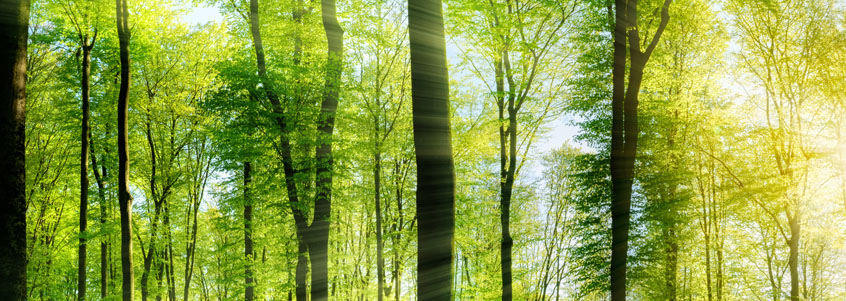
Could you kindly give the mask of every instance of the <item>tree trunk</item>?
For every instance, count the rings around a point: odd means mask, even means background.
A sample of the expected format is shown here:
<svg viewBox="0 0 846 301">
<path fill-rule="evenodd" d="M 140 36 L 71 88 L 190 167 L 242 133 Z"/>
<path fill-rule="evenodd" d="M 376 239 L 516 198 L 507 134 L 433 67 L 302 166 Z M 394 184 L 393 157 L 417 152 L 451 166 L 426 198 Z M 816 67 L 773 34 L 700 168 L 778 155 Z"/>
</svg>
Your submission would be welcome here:
<svg viewBox="0 0 846 301">
<path fill-rule="evenodd" d="M 667 226 L 669 229 L 665 230 L 665 236 L 669 240 L 667 241 L 666 254 L 667 265 L 665 268 L 665 283 L 667 291 L 667 300 L 673 301 L 677 301 L 677 273 L 676 273 L 678 266 L 678 245 L 675 224 Z"/>
<path fill-rule="evenodd" d="M 504 82 L 505 72 L 510 70 L 510 63 L 508 63 L 508 55 L 507 51 L 502 51 L 495 65 L 496 94 L 499 120 L 504 120 L 507 116 L 508 120 L 507 128 L 500 123 L 499 130 L 500 152 L 500 208 L 501 238 L 500 252 L 501 276 L 502 285 L 501 286 L 502 300 L 512 300 L 512 252 L 513 240 L 510 234 L 510 211 L 516 164 L 516 132 L 517 128 L 514 90 L 512 78 L 509 76 L 509 95 L 507 105 L 505 99 L 505 92 Z M 502 70 L 505 64 L 506 70 Z M 507 110 L 508 116 L 504 115 Z"/>
<path fill-rule="evenodd" d="M 87 234 L 88 190 L 89 183 L 88 174 L 89 138 L 90 134 L 89 121 L 90 114 L 89 89 L 91 49 L 92 51 L 94 40 L 89 45 L 87 35 L 83 37 L 80 33 L 82 53 L 81 74 L 82 121 L 81 128 L 80 181 L 79 241 L 78 252 L 78 260 L 77 299 L 81 301 L 86 300 L 86 286 L 87 272 L 86 268 L 87 246 Z"/>
<path fill-rule="evenodd" d="M 612 188 L 612 239 L 610 277 L 611 301 L 622 301 L 626 300 L 626 276 L 632 188 L 639 130 L 638 123 L 638 98 L 644 69 L 666 26 L 669 19 L 668 9 L 672 0 L 665 0 L 661 13 L 661 21 L 645 52 L 640 51 L 640 39 L 637 28 L 637 0 L 615 0 L 615 18 L 612 79 L 612 119 L 610 165 Z M 627 52 L 630 64 L 627 80 L 626 78 Z"/>
<path fill-rule="evenodd" d="M 151 114 L 148 108 L 146 127 L 146 137 L 150 150 L 150 179 L 149 183 L 150 189 L 150 196 L 154 205 L 154 214 L 150 221 L 150 237 L 148 245 L 148 249 L 144 258 L 144 271 L 142 272 L 141 283 L 142 300 L 146 301 L 148 298 L 149 277 L 154 259 L 161 251 L 157 252 L 158 228 L 158 224 L 159 218 L 162 212 L 165 196 L 163 191 L 158 192 L 156 182 L 158 165 L 156 148 L 153 139 L 151 128 Z M 152 105 L 152 98 L 149 103 Z M 156 295 L 158 298 L 158 291 Z"/>
<path fill-rule="evenodd" d="M 394 260 L 394 278 L 395 300 L 399 301 L 401 297 L 401 262 L 399 253 L 400 247 L 402 244 L 402 231 L 404 227 L 403 202 L 403 197 L 402 197 L 404 185 L 404 181 L 405 173 L 397 181 L 396 189 L 397 209 L 397 222 L 396 233 L 393 238 L 394 246 L 393 244 Z M 397 160 L 395 164 L 395 175 L 400 175 L 400 160 Z"/>
<path fill-rule="evenodd" d="M 107 177 L 107 169 L 104 164 L 102 167 L 102 176 L 98 170 L 97 158 L 94 149 L 94 143 L 92 139 L 90 139 L 91 135 L 89 130 L 89 142 L 92 154 L 91 159 L 92 169 L 95 176 L 95 180 L 98 187 L 98 193 L 100 200 L 100 221 L 101 229 L 104 229 L 107 219 L 107 215 L 108 205 L 106 197 L 106 189 L 104 183 L 103 178 Z M 101 299 L 105 299 L 108 294 L 108 251 L 108 241 L 109 235 L 103 235 L 100 239 L 100 295 Z M 104 154 L 108 152 L 105 150 Z"/>
<path fill-rule="evenodd" d="M 198 217 L 199 207 L 202 200 L 209 170 L 210 158 L 204 158 L 208 140 L 204 140 L 200 146 L 196 154 L 196 163 L 197 165 L 194 176 L 191 191 L 189 191 L 189 202 L 187 218 L 186 228 L 191 230 L 186 236 L 186 254 L 184 274 L 183 300 L 189 300 L 189 291 L 193 273 L 196 245 L 196 240 L 198 229 Z"/>
<path fill-rule="evenodd" d="M 705 237 L 705 260 L 706 280 L 707 296 L 707 300 L 710 301 L 713 299 L 712 290 L 711 263 L 710 264 L 711 259 L 710 240 L 708 234 Z"/>
<path fill-rule="evenodd" d="M 311 275 L 312 281 L 311 296 L 313 301 L 319 301 L 328 300 L 328 243 L 331 209 L 332 182 L 333 176 L 332 138 L 334 130 L 335 114 L 337 107 L 343 67 L 343 30 L 337 20 L 335 2 L 334 0 L 321 0 L 322 21 L 328 44 L 328 62 L 325 77 L 323 96 L 318 124 L 318 130 L 323 137 L 316 149 L 316 196 L 314 214 L 312 223 L 308 228 L 308 249 L 311 262 Z"/>
<path fill-rule="evenodd" d="M 196 245 L 196 240 L 198 229 L 198 212 L 201 199 L 202 191 L 206 186 L 203 184 L 197 186 L 193 199 L 193 207 L 189 211 L 193 213 L 193 223 L 189 240 L 186 247 L 186 257 L 185 277 L 183 295 L 183 300 L 188 300 L 190 284 L 192 279 Z M 205 178 L 205 174 L 203 171 L 203 175 Z"/>
<path fill-rule="evenodd" d="M 130 35 L 128 23 L 128 15 L 127 0 L 116 0 L 116 19 L 118 31 L 120 64 L 121 68 L 120 75 L 121 79 L 118 100 L 118 108 L 119 188 L 119 201 L 121 221 L 121 255 L 123 279 L 123 301 L 131 301 L 133 297 L 134 281 L 132 259 L 132 230 L 131 221 L 133 200 L 129 192 L 128 184 L 129 172 L 129 162 L 127 120 L 130 79 L 130 68 L 129 49 Z"/>
<path fill-rule="evenodd" d="M 377 149 L 374 155 L 374 187 L 375 209 L 376 217 L 377 263 L 377 273 L 378 283 L 377 288 L 378 296 L 378 300 L 382 301 L 384 296 L 384 280 L 385 276 L 384 269 L 382 221 L 381 200 L 381 152 L 377 143 L 376 147 Z M 376 140 L 379 139 L 377 130 Z"/>
<path fill-rule="evenodd" d="M 275 120 L 280 131 L 280 150 L 289 203 L 295 220 L 298 245 L 298 255 L 296 271 L 296 290 L 297 300 L 306 300 L 307 296 L 306 280 L 308 271 L 308 260 L 306 256 L 308 248 L 304 233 L 308 227 L 305 217 L 300 208 L 298 192 L 295 177 L 295 171 L 293 165 L 292 150 L 288 133 L 287 121 L 284 114 L 284 110 L 272 87 L 272 83 L 266 75 L 266 61 L 261 36 L 258 6 L 258 0 L 250 0 L 250 29 L 254 47 L 258 72 L 266 96 L 272 106 L 273 113 L 276 114 Z M 294 62 L 298 65 L 300 53 L 299 37 L 296 36 Z M 299 22 L 302 16 L 302 8 L 294 9 L 293 17 L 295 22 Z"/>
<path fill-rule="evenodd" d="M 176 297 L 175 286 L 174 271 L 173 248 L 173 244 L 172 233 L 170 223 L 170 218 L 169 203 L 165 200 L 164 207 L 164 221 L 166 240 L 165 258 L 167 262 L 166 265 L 166 272 L 165 274 L 167 285 L 168 300 L 175 301 Z"/>
<path fill-rule="evenodd" d="M 307 289 L 306 282 L 307 284 L 308 264 L 308 257 L 307 259 L 308 248 L 306 244 L 301 240 L 299 240 L 297 246 L 298 244 L 298 251 L 295 277 L 296 291 L 295 291 L 297 300 L 307 300 Z"/>
<path fill-rule="evenodd" d="M 412 85 L 413 130 L 418 177 L 417 202 L 418 226 L 418 267 L 417 288 L 418 300 L 446 300 L 451 299 L 454 224 L 455 179 L 452 152 L 449 115 L 449 87 L 441 0 L 408 0 L 408 20 L 410 43 L 410 58 Z"/>
<path fill-rule="evenodd" d="M 143 265 L 144 269 L 142 273 L 141 282 L 141 286 L 142 300 L 146 301 L 148 298 L 149 275 L 151 270 L 154 258 L 157 254 L 156 249 L 156 234 L 158 230 L 158 222 L 161 210 L 160 202 L 154 200 L 155 205 L 154 214 L 151 221 L 150 238 Z M 142 254 L 144 253 L 142 249 Z"/>
<path fill-rule="evenodd" d="M 0 40 L 3 45 L 0 49 L 0 72 L 4 75 L 0 90 L 0 139 L 5 143 L 4 147 L 0 147 L 0 180 L 0 193 L 5 199 L 0 204 L 0 245 L 4 247 L 0 248 L 0 296 L 14 300 L 25 300 L 27 296 L 26 282 L 27 250 L 26 228 L 25 157 L 25 116 L 28 25 L 30 0 L 11 0 L 0 3 L 0 24 L 3 28 Z"/>
<path fill-rule="evenodd" d="M 624 151 L 624 147 L 627 141 L 624 141 L 624 128 L 623 124 L 624 116 L 626 62 L 627 59 L 626 31 L 629 21 L 626 15 L 628 0 L 615 0 L 615 17 L 612 81 L 613 86 L 612 101 L 612 128 L 610 166 L 612 185 L 612 248 L 610 274 L 611 301 L 624 301 L 626 297 L 626 274 L 631 190 L 634 158 L 629 159 L 625 157 L 631 154 Z M 638 138 L 635 132 L 634 139 Z M 634 140 L 628 143 L 635 144 Z"/>
<path fill-rule="evenodd" d="M 245 300 L 250 301 L 254 300 L 254 284 L 252 268 L 252 264 L 254 255 L 253 251 L 252 230 L 252 200 L 249 193 L 249 189 L 251 184 L 251 162 L 244 162 L 244 212 L 244 233 L 245 237 L 244 254 L 246 262 L 245 267 Z"/>
<path fill-rule="evenodd" d="M 788 213 L 788 219 L 790 230 L 790 238 L 788 242 L 789 246 L 789 258 L 788 262 L 791 276 L 791 286 L 790 297 L 791 301 L 800 301 L 799 292 L 799 278 L 798 265 L 800 233 L 799 214 L 798 208 L 794 209 L 792 214 Z"/>
</svg>

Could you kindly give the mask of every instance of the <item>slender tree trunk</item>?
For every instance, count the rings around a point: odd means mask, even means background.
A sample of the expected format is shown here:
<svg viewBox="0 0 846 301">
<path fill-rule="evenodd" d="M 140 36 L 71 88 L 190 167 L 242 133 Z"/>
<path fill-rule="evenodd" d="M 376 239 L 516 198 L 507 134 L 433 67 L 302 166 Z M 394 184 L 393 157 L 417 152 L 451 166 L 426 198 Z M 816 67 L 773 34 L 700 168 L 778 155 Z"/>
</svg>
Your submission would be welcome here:
<svg viewBox="0 0 846 301">
<path fill-rule="evenodd" d="M 677 279 L 678 257 L 678 246 L 675 225 L 668 225 L 669 229 L 665 230 L 665 236 L 668 240 L 666 250 L 667 267 L 665 267 L 665 281 L 667 292 L 667 299 L 671 301 L 677 301 Z"/>
<path fill-rule="evenodd" d="M 249 191 L 251 183 L 251 162 L 244 162 L 244 206 L 244 233 L 245 237 L 244 254 L 246 262 L 245 267 L 245 300 L 250 301 L 254 300 L 254 284 L 252 268 L 253 256 L 254 257 L 252 235 L 252 206 L 252 200 Z"/>
<path fill-rule="evenodd" d="M 308 226 L 303 213 L 300 208 L 297 186 L 295 179 L 295 171 L 293 166 L 292 149 L 288 134 L 289 130 L 283 107 L 272 87 L 272 83 L 267 77 L 265 56 L 261 36 L 258 6 L 258 0 L 250 0 L 250 29 L 256 56 L 256 62 L 259 76 L 262 82 L 265 94 L 272 106 L 273 113 L 276 114 L 275 120 L 280 130 L 280 150 L 288 197 L 295 220 L 298 244 L 298 254 L 296 272 L 296 290 L 297 300 L 307 300 L 307 289 L 306 285 L 308 269 L 308 260 L 307 255 L 309 251 L 305 236 Z M 298 65 L 300 53 L 300 39 L 296 36 L 294 62 Z M 300 7 L 294 10 L 294 21 L 299 22 L 302 16 L 301 2 Z"/>
<path fill-rule="evenodd" d="M 395 300 L 399 301 L 401 297 L 401 271 L 402 273 L 401 264 L 402 266 L 399 253 L 400 249 L 400 245 L 402 245 L 402 231 L 404 227 L 403 202 L 403 190 L 404 174 L 397 181 L 396 187 L 397 209 L 397 222 L 396 233 L 393 238 L 394 244 L 393 248 L 394 254 L 394 276 L 395 296 Z M 395 175 L 399 175 L 401 171 L 399 159 L 395 165 Z"/>
<path fill-rule="evenodd" d="M 714 223 L 713 227 L 714 237 L 713 241 L 714 245 L 714 250 L 716 254 L 715 263 L 716 267 L 715 276 L 715 284 L 716 298 L 718 301 L 722 301 L 723 289 L 723 249 L 723 237 L 721 231 L 721 215 L 719 209 L 717 209 L 716 192 L 713 194 L 715 196 L 712 209 L 714 216 L 712 219 Z"/>
<path fill-rule="evenodd" d="M 707 296 L 707 300 L 710 301 L 713 299 L 712 289 L 711 262 L 711 255 L 710 240 L 708 234 L 705 237 L 705 260 L 706 280 Z"/>
<path fill-rule="evenodd" d="M 130 35 L 128 23 L 128 15 L 127 0 L 116 0 L 116 19 L 118 31 L 120 60 L 121 69 L 120 74 L 121 79 L 118 100 L 118 145 L 119 151 L 118 155 L 119 167 L 119 201 L 121 221 L 121 255 L 123 279 L 123 301 L 131 301 L 133 297 L 134 281 L 132 259 L 132 228 L 131 224 L 132 208 L 132 198 L 129 192 L 128 184 L 129 172 L 129 162 L 127 120 L 128 104 L 130 81 L 130 68 L 129 49 Z"/>
<path fill-rule="evenodd" d="M 378 296 L 378 300 L 382 301 L 384 296 L 384 285 L 385 275 L 384 268 L 382 226 L 381 195 L 381 152 L 379 149 L 379 144 L 377 141 L 376 149 L 377 149 L 374 155 L 374 190 L 376 221 L 377 257 L 377 273 L 378 283 L 377 288 Z M 378 136 L 379 131 L 377 130 L 376 140 L 380 139 Z"/>
<path fill-rule="evenodd" d="M 454 223 L 455 180 L 451 141 L 449 114 L 449 87 L 441 0 L 408 0 L 408 22 L 409 26 L 412 90 L 413 130 L 417 169 L 418 259 L 417 296 L 418 300 L 446 300 L 451 299 Z"/>
<path fill-rule="evenodd" d="M 25 300 L 27 296 L 26 280 L 27 252 L 26 228 L 25 143 L 25 115 L 28 25 L 30 0 L 11 0 L 0 3 L 0 25 L 3 29 L 0 33 L 0 72 L 3 76 L 0 86 L 0 139 L 5 144 L 0 150 L 0 193 L 4 199 L 0 204 L 0 266 L 0 295 L 11 300 Z"/>
<path fill-rule="evenodd" d="M 198 223 L 197 219 L 200 200 L 196 199 L 194 204 L 193 211 L 193 224 L 191 230 L 191 234 L 189 244 L 186 249 L 186 260 L 185 277 L 183 295 L 183 300 L 188 300 L 190 284 L 192 279 L 193 273 L 194 256 L 195 252 Z"/>
<path fill-rule="evenodd" d="M 189 207 L 189 215 L 193 213 L 193 223 L 191 227 L 191 232 L 186 245 L 185 277 L 183 295 L 183 300 L 188 300 L 189 296 L 189 290 L 193 272 L 196 244 L 196 240 L 198 229 L 198 216 L 199 206 L 202 200 L 203 191 L 205 188 L 206 179 L 207 175 L 208 163 L 203 163 L 202 154 L 198 152 L 197 157 L 197 173 L 200 175 L 194 179 L 198 182 L 193 183 L 194 187 L 194 190 L 191 197 L 192 203 Z M 205 141 L 201 148 L 204 153 L 205 150 Z"/>
<path fill-rule="evenodd" d="M 513 240 L 510 231 L 510 222 L 511 204 L 516 165 L 516 135 L 517 127 L 516 112 L 513 108 L 513 100 L 508 110 L 509 112 L 508 121 L 509 119 L 508 138 L 500 139 L 502 144 L 508 141 L 508 167 L 500 171 L 504 177 L 501 181 L 501 198 L 500 202 L 502 238 L 501 239 L 501 267 L 502 289 L 502 301 L 512 300 L 512 252 Z M 503 163 L 506 158 L 502 158 Z M 499 133 L 503 134 L 502 129 Z M 500 147 L 504 149 L 505 145 Z"/>
<path fill-rule="evenodd" d="M 87 237 L 88 191 L 89 182 L 88 175 L 89 140 L 90 132 L 89 123 L 90 109 L 89 94 L 90 67 L 91 51 L 93 47 L 93 40 L 89 45 L 87 35 L 83 37 L 80 33 L 82 53 L 81 74 L 82 119 L 81 130 L 80 177 L 80 198 L 78 264 L 77 293 L 77 299 L 81 301 L 86 300 L 86 287 L 87 271 L 86 267 L 87 247 Z"/>
<path fill-rule="evenodd" d="M 791 301 L 800 301 L 799 292 L 799 278 L 798 265 L 800 233 L 799 214 L 799 210 L 794 208 L 792 214 L 788 214 L 788 220 L 790 229 L 789 250 L 789 258 L 788 262 L 791 276 L 791 288 L 790 295 Z"/>
<path fill-rule="evenodd" d="M 164 266 L 164 262 L 160 261 L 159 262 L 156 266 L 155 276 L 156 280 L 156 284 L 157 288 L 154 293 L 156 301 L 160 301 L 162 300 L 161 295 L 163 279 L 163 273 L 165 268 Z M 165 254 L 158 254 L 158 256 L 160 256 L 164 258 L 166 258 Z M 157 252 L 162 253 L 162 251 Z"/>
<path fill-rule="evenodd" d="M 104 229 L 107 219 L 108 204 L 106 197 L 106 189 L 104 183 L 103 178 L 107 177 L 107 169 L 104 164 L 102 167 L 102 176 L 98 170 L 97 158 L 94 149 L 94 144 L 89 131 L 89 141 L 92 154 L 91 157 L 92 168 L 98 188 L 98 193 L 100 200 L 100 221 L 101 229 Z M 103 235 L 100 239 L 100 295 L 101 299 L 105 299 L 108 294 L 108 251 L 108 241 L 109 235 Z M 107 153 L 105 150 L 103 154 Z"/>
<path fill-rule="evenodd" d="M 517 124 L 516 120 L 515 97 L 513 89 L 509 91 L 508 101 L 506 105 L 504 81 L 505 71 L 511 71 L 507 51 L 502 51 L 497 61 L 495 70 L 498 113 L 501 121 L 508 117 L 508 127 L 501 124 L 499 128 L 500 152 L 500 208 L 501 238 L 500 252 L 502 300 L 512 300 L 512 252 L 513 240 L 510 234 L 510 212 L 513 186 L 516 167 L 516 131 Z M 509 89 L 513 88 L 513 82 L 509 76 Z M 507 110 L 508 116 L 504 115 Z M 506 70 L 502 70 L 505 65 Z"/>
<path fill-rule="evenodd" d="M 148 285 L 149 287 L 149 277 L 155 256 L 159 252 L 156 252 L 156 234 L 158 231 L 158 222 L 161 210 L 161 203 L 155 200 L 154 201 L 155 205 L 154 214 L 151 221 L 150 238 L 147 251 L 144 257 L 144 268 L 141 279 L 141 286 L 142 300 L 146 301 L 149 296 Z"/>
<path fill-rule="evenodd" d="M 166 240 L 165 259 L 167 260 L 165 274 L 167 285 L 168 300 L 175 301 L 176 297 L 175 286 L 174 271 L 173 248 L 173 244 L 172 233 L 170 223 L 170 218 L 169 203 L 165 200 L 164 207 L 164 221 Z"/>
<path fill-rule="evenodd" d="M 144 258 L 144 271 L 142 272 L 141 283 L 142 300 L 146 301 L 148 297 L 149 277 L 155 258 L 161 251 L 157 252 L 158 230 L 158 223 L 163 207 L 165 195 L 163 191 L 159 191 L 156 184 L 158 164 L 157 163 L 157 153 L 152 134 L 151 125 L 151 114 L 148 108 L 146 127 L 146 137 L 150 150 L 150 179 L 149 183 L 150 189 L 150 196 L 154 205 L 154 214 L 151 219 L 150 234 L 148 249 Z M 152 106 L 152 97 L 149 102 Z M 158 291 L 156 295 L 158 298 Z"/>
</svg>

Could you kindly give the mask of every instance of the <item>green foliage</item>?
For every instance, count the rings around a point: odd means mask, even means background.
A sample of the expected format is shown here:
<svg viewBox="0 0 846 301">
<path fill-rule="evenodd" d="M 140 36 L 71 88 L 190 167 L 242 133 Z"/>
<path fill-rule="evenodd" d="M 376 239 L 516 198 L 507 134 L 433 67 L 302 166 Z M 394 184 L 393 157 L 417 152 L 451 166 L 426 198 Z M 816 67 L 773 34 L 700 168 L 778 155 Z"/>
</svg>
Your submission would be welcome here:
<svg viewBox="0 0 846 301">
<path fill-rule="evenodd" d="M 731 1 L 674 0 L 669 9 L 670 21 L 645 70 L 639 105 L 640 135 L 636 163 L 628 273 L 630 297 L 640 300 L 703 300 L 788 299 L 793 278 L 800 280 L 800 296 L 808 301 L 844 299 L 844 203 L 846 199 L 846 67 L 846 23 L 843 4 L 835 1 Z M 310 221 L 315 197 L 315 147 L 326 139 L 317 129 L 328 57 L 319 1 L 259 0 L 260 25 L 267 62 L 267 79 L 259 77 L 249 23 L 249 1 L 130 1 L 132 78 L 129 123 L 136 287 L 140 292 L 145 269 L 150 297 L 181 299 L 187 286 L 189 300 L 243 300 L 246 265 L 251 265 L 257 299 L 285 299 L 294 294 L 298 252 L 296 229 L 283 171 L 278 113 L 286 117 L 300 202 L 296 205 Z M 613 1 L 484 1 L 446 0 L 444 5 L 450 74 L 450 107 L 456 178 L 454 295 L 457 300 L 489 300 L 501 298 L 501 147 L 515 143 L 517 158 L 511 216 L 514 296 L 520 300 L 607 300 L 611 246 L 610 126 Z M 28 289 L 29 299 L 60 300 L 76 293 L 78 236 L 88 237 L 88 296 L 100 296 L 100 271 L 106 270 L 108 300 L 119 300 L 121 284 L 117 201 L 116 110 L 119 62 L 111 1 L 42 0 L 33 2 L 28 56 L 26 150 Z M 332 300 L 414 300 L 417 292 L 416 172 L 414 155 L 406 0 L 346 0 L 337 2 L 345 49 L 336 125 L 332 140 L 334 167 L 329 244 L 329 292 Z M 91 61 L 91 148 L 88 233 L 78 233 L 81 37 L 97 34 Z M 652 37 L 664 0 L 639 1 L 640 35 Z M 186 16 L 196 3 L 217 8 L 222 21 L 192 26 Z M 245 254 L 245 205 L 252 205 L 253 254 Z M 377 233 L 381 233 L 385 290 L 377 293 Z M 573 137 L 555 137 L 563 121 L 579 128 Z M 517 140 L 500 139 L 500 128 L 507 132 L 514 113 Z M 796 248 L 798 276 L 790 275 L 790 248 Z M 790 245 L 792 220 L 798 220 L 798 246 Z M 274 111 L 267 91 L 279 97 L 283 112 Z M 252 163 L 251 183 L 245 186 L 244 163 Z M 100 262 L 100 243 L 105 244 L 105 266 Z M 519 109 L 509 111 L 509 97 Z"/>
</svg>

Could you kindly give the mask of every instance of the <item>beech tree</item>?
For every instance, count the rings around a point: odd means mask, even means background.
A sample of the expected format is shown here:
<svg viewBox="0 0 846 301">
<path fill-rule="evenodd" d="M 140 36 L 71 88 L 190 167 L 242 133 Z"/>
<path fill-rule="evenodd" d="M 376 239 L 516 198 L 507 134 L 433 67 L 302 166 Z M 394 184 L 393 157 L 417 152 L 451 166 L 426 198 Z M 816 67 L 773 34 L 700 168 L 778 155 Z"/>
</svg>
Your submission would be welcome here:
<svg viewBox="0 0 846 301">
<path fill-rule="evenodd" d="M 449 103 L 449 87 L 441 0 L 410 0 L 408 4 L 409 11 L 410 58 L 415 152 L 418 172 L 417 208 L 418 216 L 418 300 L 435 300 L 451 298 L 453 243 L 454 224 L 455 180 L 450 132 Z"/>
<path fill-rule="evenodd" d="M 0 255 L 0 294 L 13 299 L 22 300 L 26 298 L 27 288 L 27 244 L 25 179 L 26 175 L 25 140 L 27 45 L 30 1 L 8 1 L 0 5 L 0 21 L 3 33 L 2 60 L 0 60 L 0 73 L 3 74 L 0 89 L 2 100 L 0 112 L 0 138 L 8 143 L 0 153 L 0 158 L 4 172 L 0 181 L 0 192 L 3 196 L 2 207 L 2 230 L 0 230 L 0 243 L 6 245 Z"/>
<path fill-rule="evenodd" d="M 672 0 L 666 0 L 661 8 L 660 23 L 651 39 L 643 39 L 649 42 L 642 51 L 638 25 L 638 1 L 616 0 L 614 4 L 614 54 L 612 74 L 613 87 L 612 104 L 611 152 L 610 165 L 613 201 L 611 206 L 612 216 L 612 227 L 611 284 L 611 300 L 626 300 L 626 272 L 628 252 L 632 187 L 634 175 L 634 166 L 637 154 L 637 142 L 639 133 L 638 120 L 638 100 L 645 66 L 656 47 L 669 20 L 669 7 Z M 630 68 L 626 72 L 627 60 Z"/>
</svg>

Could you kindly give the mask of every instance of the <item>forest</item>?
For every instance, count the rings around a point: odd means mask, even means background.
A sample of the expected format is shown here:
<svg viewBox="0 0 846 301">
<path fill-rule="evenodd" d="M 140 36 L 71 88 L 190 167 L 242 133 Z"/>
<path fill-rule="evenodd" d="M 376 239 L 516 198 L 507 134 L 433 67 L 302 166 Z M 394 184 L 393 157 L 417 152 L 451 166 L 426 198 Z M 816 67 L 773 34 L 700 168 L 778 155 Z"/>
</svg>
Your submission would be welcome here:
<svg viewBox="0 0 846 301">
<path fill-rule="evenodd" d="M 846 0 L 43 0 L 1 0 L 0 15 L 0 299 L 5 300 L 599 300 L 846 300 Z"/>
</svg>

